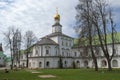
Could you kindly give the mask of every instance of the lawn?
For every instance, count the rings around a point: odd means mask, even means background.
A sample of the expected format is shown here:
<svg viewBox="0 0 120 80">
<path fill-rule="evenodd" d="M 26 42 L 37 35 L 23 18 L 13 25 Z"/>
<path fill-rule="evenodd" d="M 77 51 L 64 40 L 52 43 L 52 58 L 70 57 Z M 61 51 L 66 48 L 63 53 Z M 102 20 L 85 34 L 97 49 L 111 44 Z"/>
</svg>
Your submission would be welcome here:
<svg viewBox="0 0 120 80">
<path fill-rule="evenodd" d="M 44 69 L 40 70 L 36 70 L 37 72 L 41 72 L 39 73 L 34 74 L 29 71 L 23 70 L 15 71 L 11 71 L 8 73 L 4 73 L 4 71 L 0 71 L 0 80 L 8 79 L 9 80 L 120 80 L 120 70 L 118 69 L 115 70 L 111 72 L 105 70 L 101 70 L 97 72 L 93 71 L 95 70 L 89 69 Z M 57 77 L 53 78 L 48 78 L 42 79 L 44 78 L 39 78 L 38 75 L 53 75 Z"/>
</svg>

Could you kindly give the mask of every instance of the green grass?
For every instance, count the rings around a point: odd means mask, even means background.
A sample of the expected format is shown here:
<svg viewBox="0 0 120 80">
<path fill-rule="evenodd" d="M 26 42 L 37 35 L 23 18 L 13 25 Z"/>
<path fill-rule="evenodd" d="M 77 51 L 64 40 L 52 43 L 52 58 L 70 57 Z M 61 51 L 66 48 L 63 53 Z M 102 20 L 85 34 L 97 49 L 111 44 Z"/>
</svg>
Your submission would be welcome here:
<svg viewBox="0 0 120 80">
<path fill-rule="evenodd" d="M 115 70 L 110 72 L 106 70 L 101 70 L 97 72 L 91 69 L 44 69 L 40 70 L 36 70 L 43 73 L 35 74 L 33 74 L 30 72 L 24 70 L 14 71 L 10 71 L 10 73 L 4 73 L 4 71 L 0 71 L 0 80 L 2 80 L 6 78 L 8 78 L 8 80 L 120 80 L 120 70 L 118 69 Z M 38 75 L 42 75 L 44 74 L 51 74 L 57 76 L 56 78 L 43 79 L 38 77 Z"/>
</svg>

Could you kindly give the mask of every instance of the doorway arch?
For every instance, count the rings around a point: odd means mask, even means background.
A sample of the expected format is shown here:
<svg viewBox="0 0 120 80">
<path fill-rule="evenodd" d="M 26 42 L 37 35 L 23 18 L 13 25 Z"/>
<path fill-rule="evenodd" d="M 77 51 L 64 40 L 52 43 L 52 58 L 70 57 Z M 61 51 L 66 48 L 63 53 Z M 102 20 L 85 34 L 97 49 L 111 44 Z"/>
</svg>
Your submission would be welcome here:
<svg viewBox="0 0 120 80">
<path fill-rule="evenodd" d="M 84 67 L 87 68 L 88 68 L 88 61 L 86 59 L 84 62 Z"/>
<path fill-rule="evenodd" d="M 114 67 L 118 67 L 118 61 L 117 60 L 113 60 L 112 63 L 113 68 Z"/>
</svg>

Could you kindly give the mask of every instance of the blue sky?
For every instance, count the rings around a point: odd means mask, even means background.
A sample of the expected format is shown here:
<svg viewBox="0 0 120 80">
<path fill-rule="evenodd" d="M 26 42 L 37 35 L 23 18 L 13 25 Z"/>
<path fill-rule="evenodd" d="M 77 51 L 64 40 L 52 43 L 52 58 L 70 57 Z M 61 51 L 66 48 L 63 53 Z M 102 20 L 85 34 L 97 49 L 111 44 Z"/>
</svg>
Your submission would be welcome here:
<svg viewBox="0 0 120 80">
<path fill-rule="evenodd" d="M 23 32 L 27 31 L 28 30 L 32 30 L 36 35 L 39 38 L 48 34 L 52 32 L 52 26 L 54 23 L 54 19 L 53 17 L 56 12 L 56 7 L 58 7 L 59 11 L 60 16 L 61 14 L 61 19 L 60 23 L 62 24 L 63 28 L 63 33 L 67 34 L 68 35 L 73 37 L 76 36 L 76 35 L 73 28 L 75 23 L 75 18 L 76 12 L 74 7 L 77 5 L 78 0 L 0 0 L 0 42 L 4 43 L 3 39 L 4 37 L 2 33 L 7 30 L 8 27 L 11 26 L 19 27 L 22 31 Z M 109 0 L 111 6 L 112 6 L 114 13 L 114 17 L 117 24 L 120 23 L 120 0 Z M 120 27 L 119 30 L 120 32 Z"/>
</svg>

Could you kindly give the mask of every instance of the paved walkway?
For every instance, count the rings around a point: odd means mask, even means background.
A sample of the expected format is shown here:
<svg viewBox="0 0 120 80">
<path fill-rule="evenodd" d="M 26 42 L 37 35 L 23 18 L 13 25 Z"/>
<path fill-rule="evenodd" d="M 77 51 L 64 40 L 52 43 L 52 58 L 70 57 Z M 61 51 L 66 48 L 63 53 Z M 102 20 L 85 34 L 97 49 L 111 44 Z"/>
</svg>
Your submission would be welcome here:
<svg viewBox="0 0 120 80">
<path fill-rule="evenodd" d="M 37 77 L 44 78 L 55 78 L 57 76 L 51 75 L 40 75 Z"/>
<path fill-rule="evenodd" d="M 37 73 L 43 73 L 35 70 L 34 70 L 26 70 L 34 74 Z"/>
<path fill-rule="evenodd" d="M 2 70 L 6 69 L 6 67 L 0 67 L 0 70 Z"/>
</svg>

